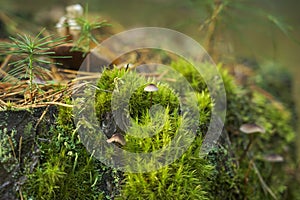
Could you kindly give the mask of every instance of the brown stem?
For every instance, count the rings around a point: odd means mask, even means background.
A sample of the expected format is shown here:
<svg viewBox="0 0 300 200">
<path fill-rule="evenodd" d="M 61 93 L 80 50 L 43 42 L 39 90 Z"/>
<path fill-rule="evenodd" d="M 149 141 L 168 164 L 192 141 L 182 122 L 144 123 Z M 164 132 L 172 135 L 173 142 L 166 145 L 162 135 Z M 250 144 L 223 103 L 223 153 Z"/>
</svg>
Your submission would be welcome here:
<svg viewBox="0 0 300 200">
<path fill-rule="evenodd" d="M 19 144 L 19 151 L 18 149 L 19 153 L 19 157 L 18 158 L 20 164 L 21 162 L 21 155 L 22 145 L 22 141 L 23 137 L 21 136 L 20 135 Z"/>
<path fill-rule="evenodd" d="M 202 26 L 201 25 L 200 30 L 202 30 L 204 26 L 208 24 L 208 27 L 206 39 L 204 45 L 204 46 L 209 54 L 216 60 L 217 58 L 217 56 L 215 52 L 214 51 L 214 42 L 216 35 L 216 33 L 217 19 L 224 7 L 224 5 L 222 2 L 218 1 L 215 2 L 215 7 L 212 14 L 210 18 L 206 20 Z"/>
<path fill-rule="evenodd" d="M 244 159 L 251 146 L 253 142 L 253 135 L 251 135 L 250 138 L 250 140 L 243 152 L 243 153 L 240 158 L 239 161 L 239 163 Z"/>
<path fill-rule="evenodd" d="M 151 91 L 150 100 L 150 109 L 152 105 L 152 97 L 153 93 Z"/>
<path fill-rule="evenodd" d="M 251 168 L 253 160 L 254 159 L 251 159 L 248 165 L 248 168 L 245 174 L 244 179 L 245 187 L 247 185 L 249 181 L 248 178 L 250 171 L 252 167 Z"/>
<path fill-rule="evenodd" d="M 91 53 L 88 53 L 87 57 L 86 55 L 87 63 L 87 69 L 86 67 L 87 70 L 85 71 L 90 72 L 90 59 Z"/>
</svg>

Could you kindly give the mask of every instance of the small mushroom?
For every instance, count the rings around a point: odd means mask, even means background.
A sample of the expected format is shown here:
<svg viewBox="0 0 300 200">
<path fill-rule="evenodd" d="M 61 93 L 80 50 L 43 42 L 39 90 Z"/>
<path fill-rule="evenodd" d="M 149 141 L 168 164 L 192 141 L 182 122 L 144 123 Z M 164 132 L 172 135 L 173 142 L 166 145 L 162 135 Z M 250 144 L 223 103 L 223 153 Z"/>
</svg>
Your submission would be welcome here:
<svg viewBox="0 0 300 200">
<path fill-rule="evenodd" d="M 67 17 L 70 18 L 75 19 L 83 15 L 83 7 L 79 4 L 73 4 L 75 5 L 71 5 L 66 7 Z"/>
<path fill-rule="evenodd" d="M 248 143 L 243 153 L 240 158 L 240 161 L 243 160 L 250 148 L 254 141 L 254 133 L 261 133 L 261 134 L 265 133 L 265 129 L 262 127 L 256 124 L 252 123 L 246 123 L 248 124 L 244 124 L 240 127 L 240 131 L 248 135 L 250 135 L 250 138 Z"/>
<path fill-rule="evenodd" d="M 149 92 L 153 92 L 158 91 L 158 89 L 156 85 L 154 84 L 151 84 L 147 85 L 144 89 L 144 91 Z"/>
<path fill-rule="evenodd" d="M 78 40 L 81 32 L 81 26 L 77 23 L 76 19 L 70 19 L 66 22 L 68 23 L 69 32 L 72 37 L 73 42 L 74 41 Z"/>
<path fill-rule="evenodd" d="M 58 23 L 56 24 L 56 28 L 59 35 L 60 36 L 64 36 L 68 35 L 67 24 L 67 18 L 64 16 L 60 18 Z"/>
<path fill-rule="evenodd" d="M 265 129 L 262 127 L 256 124 L 252 123 L 246 123 L 248 124 L 244 124 L 240 127 L 240 131 L 241 131 L 247 134 L 258 133 L 265 133 Z"/>
<path fill-rule="evenodd" d="M 78 39 L 81 32 L 81 28 L 83 28 L 78 24 L 77 19 L 83 15 L 83 9 L 81 5 L 79 4 L 74 4 L 76 5 L 67 6 L 66 9 L 67 14 L 59 19 L 59 21 L 56 25 L 57 30 L 60 36 L 67 36 L 66 38 L 66 42 L 68 42 L 70 40 L 76 41 Z"/>
<path fill-rule="evenodd" d="M 123 147 L 126 143 L 126 142 L 122 134 L 118 133 L 115 133 L 115 135 L 114 133 L 110 139 L 107 139 L 107 143 L 117 142 L 118 143 L 122 145 Z"/>
<path fill-rule="evenodd" d="M 152 84 L 147 85 L 144 89 L 144 91 L 149 92 L 151 92 L 150 99 L 150 108 L 152 105 L 152 100 L 153 92 L 154 92 L 158 91 L 158 87 L 154 84 L 150 83 Z"/>
<path fill-rule="evenodd" d="M 275 154 L 268 154 L 270 155 L 265 155 L 263 158 L 264 161 L 271 162 L 283 162 L 284 160 L 284 159 L 281 155 Z"/>
</svg>

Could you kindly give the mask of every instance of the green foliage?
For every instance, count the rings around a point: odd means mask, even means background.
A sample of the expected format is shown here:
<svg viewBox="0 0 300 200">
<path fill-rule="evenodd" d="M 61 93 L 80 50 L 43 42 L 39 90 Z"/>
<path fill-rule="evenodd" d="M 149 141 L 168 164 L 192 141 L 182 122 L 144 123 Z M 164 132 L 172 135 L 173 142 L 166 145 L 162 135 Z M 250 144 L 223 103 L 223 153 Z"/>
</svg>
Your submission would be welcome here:
<svg viewBox="0 0 300 200">
<path fill-rule="evenodd" d="M 11 80 L 11 75 L 14 77 L 25 78 L 29 78 L 29 89 L 32 100 L 34 85 L 38 87 L 34 80 L 34 79 L 38 77 L 43 78 L 43 74 L 40 73 L 40 69 L 42 64 L 51 64 L 51 61 L 44 60 L 44 57 L 51 56 L 55 53 L 50 50 L 54 47 L 59 45 L 63 43 L 65 38 L 64 37 L 60 38 L 52 39 L 52 35 L 41 37 L 45 30 L 46 29 L 42 29 L 35 37 L 33 37 L 26 35 L 17 34 L 17 37 L 9 37 L 11 42 L 0 42 L 1 55 L 14 55 L 20 58 L 20 59 L 9 64 L 11 66 L 13 66 L 13 69 L 9 71 L 10 76 L 5 77 L 7 81 Z"/>
<path fill-rule="evenodd" d="M 288 167 L 293 168 L 294 164 L 292 157 L 291 150 L 288 150 L 288 146 L 291 146 L 295 135 L 291 125 L 291 116 L 289 110 L 269 100 L 262 94 L 250 90 L 246 88 L 241 88 L 235 85 L 231 77 L 223 70 L 221 70 L 227 94 L 227 112 L 225 128 L 229 136 L 230 146 L 223 146 L 225 149 L 225 157 L 222 148 L 213 153 L 210 159 L 214 161 L 220 168 L 216 172 L 212 180 L 215 184 L 212 191 L 215 199 L 240 199 L 246 197 L 250 199 L 274 199 L 274 195 L 278 199 L 282 199 L 287 193 L 287 185 L 290 180 L 290 178 L 284 170 Z M 249 150 L 245 159 L 240 160 L 246 145 L 249 143 L 249 135 L 243 134 L 238 128 L 245 123 L 255 123 L 260 125 L 265 128 L 267 133 L 255 136 L 255 142 Z M 265 156 L 270 154 L 277 154 L 284 157 L 285 162 L 281 163 L 272 163 L 261 159 Z M 224 191 L 225 188 L 226 193 L 215 193 L 215 191 Z"/>
<path fill-rule="evenodd" d="M 28 172 L 28 180 L 25 185 L 23 194 L 26 199 L 103 199 L 107 193 L 107 199 L 111 199 L 105 185 L 104 178 L 108 178 L 112 176 L 114 172 L 93 158 L 93 155 L 89 154 L 86 149 L 82 144 L 72 123 L 72 110 L 68 108 L 61 108 L 56 124 L 52 128 L 44 137 L 51 138 L 51 140 L 49 141 L 39 143 L 39 147 L 41 152 L 40 161 L 39 165 L 32 174 Z M 119 174 L 113 175 L 113 177 L 118 178 Z"/>
<path fill-rule="evenodd" d="M 120 196 L 116 199 L 202 199 L 200 200 L 209 199 L 206 189 L 210 187 L 210 182 L 206 180 L 210 175 L 213 167 L 206 162 L 203 158 L 199 158 L 199 152 L 201 145 L 201 138 L 197 137 L 185 153 L 177 160 L 175 162 L 156 171 L 144 173 L 124 173 L 125 181 Z M 149 142 L 145 141 L 141 144 L 148 146 Z M 132 144 L 126 148 L 135 148 Z M 169 141 L 164 141 L 165 145 Z M 154 143 L 158 141 L 151 141 Z"/>
<path fill-rule="evenodd" d="M 202 139 L 207 129 L 214 103 L 203 79 L 192 65 L 183 60 L 171 62 L 172 68 L 182 75 L 194 90 L 195 99 L 184 96 L 183 100 L 189 105 L 197 107 L 200 117 L 194 140 L 185 152 L 174 162 L 158 170 L 144 173 L 132 173 L 126 172 L 122 175 L 115 169 L 108 168 L 93 158 L 93 154 L 88 153 L 82 143 L 83 138 L 79 137 L 72 118 L 72 109 L 62 107 L 55 123 L 49 132 L 37 133 L 42 140 L 36 140 L 40 154 L 39 163 L 32 173 L 25 160 L 21 168 L 27 178 L 26 182 L 22 187 L 24 199 L 115 199 L 175 199 L 299 199 L 298 187 L 294 177 L 289 177 L 288 173 L 293 172 L 295 163 L 291 152 L 295 134 L 291 124 L 292 116 L 287 108 L 270 100 L 260 93 L 236 86 L 231 76 L 219 66 L 227 94 L 227 114 L 224 132 L 218 146 L 205 157 L 199 157 Z M 106 114 L 124 107 L 127 101 L 123 99 L 129 91 L 132 95 L 129 100 L 128 112 L 132 125 L 125 133 L 126 145 L 120 148 L 129 152 L 150 152 L 164 148 L 176 137 L 181 127 L 183 137 L 190 137 L 187 127 L 190 123 L 186 116 L 181 115 L 182 109 L 178 97 L 183 94 L 186 83 L 179 78 L 173 88 L 166 84 L 139 77 L 133 72 L 128 72 L 123 69 L 104 70 L 97 86 L 95 99 L 96 114 L 100 122 L 104 122 Z M 250 19 L 263 18 L 270 22 L 290 38 L 291 28 L 277 17 L 255 7 L 250 1 L 216 0 L 193 1 L 193 7 L 200 10 L 201 17 L 205 19 L 200 27 L 201 31 L 205 30 L 208 49 L 214 55 L 217 43 L 224 35 L 224 29 L 241 30 L 242 24 L 248 24 L 246 18 L 240 17 L 241 13 Z M 51 64 L 44 57 L 51 57 L 50 49 L 62 43 L 65 38 L 51 40 L 51 36 L 42 37 L 43 30 L 34 37 L 23 35 L 11 38 L 11 43 L 0 43 L 1 53 L 7 55 L 16 55 L 23 58 L 9 65 L 15 66 L 6 79 L 16 76 L 20 78 L 29 78 L 29 89 L 32 97 L 36 78 L 40 77 L 39 68 L 44 64 Z M 290 91 L 290 76 L 279 69 L 274 71 L 274 65 L 264 65 L 254 80 L 257 84 L 277 97 L 285 97 Z M 8 132 L 6 128 L 0 128 L 0 168 L 12 173 L 20 164 L 15 151 L 18 145 L 15 139 L 16 131 Z M 89 21 L 86 10 L 85 16 L 76 20 L 81 28 L 79 39 L 75 43 L 75 49 L 88 53 L 92 44 L 98 44 L 93 31 L 107 25 L 105 21 Z M 256 123 L 265 128 L 266 134 L 255 135 L 252 147 L 243 155 L 250 138 L 238 129 L 243 123 Z M 264 155 L 277 154 L 284 158 L 284 162 L 272 163 L 264 160 Z M 144 87 L 150 83 L 155 83 L 159 89 L 156 93 L 145 92 Z M 33 124 L 29 123 L 24 130 L 25 135 L 33 133 Z M 133 91 L 126 89 L 128 83 L 138 85 Z M 279 85 L 274 80 L 274 76 L 283 78 Z M 286 105 L 290 105 L 290 99 L 280 98 Z M 80 123 L 87 125 L 94 122 L 89 120 Z M 151 160 L 148 164 L 150 169 L 155 164 Z M 180 153 L 180 149 L 175 148 L 173 154 Z M 111 104 L 113 97 L 119 104 Z M 171 71 L 167 76 L 176 77 Z M 292 188 L 288 188 L 290 184 L 294 184 Z M 120 194 L 115 190 L 121 189 Z M 146 138 L 137 137 L 142 135 Z"/>
<path fill-rule="evenodd" d="M 178 61 L 171 64 L 173 68 L 182 73 L 194 90 L 195 99 L 190 98 L 190 93 L 179 100 L 182 91 L 178 90 L 184 83 L 179 80 L 172 90 L 167 84 L 138 76 L 135 72 L 117 68 L 103 71 L 102 75 L 97 84 L 95 98 L 96 114 L 100 123 L 106 120 L 105 115 L 126 106 L 131 125 L 126 131 L 119 130 L 125 135 L 126 144 L 120 148 L 127 152 L 148 153 L 164 148 L 168 150 L 168 144 L 178 136 L 180 129 L 183 138 L 187 141 L 193 139 L 189 147 L 183 152 L 180 145 L 176 143 L 171 155 L 181 154 L 178 158 L 158 170 L 150 171 L 155 164 L 155 159 L 144 163 L 141 154 L 136 154 L 136 160 L 140 160 L 138 166 L 127 166 L 136 168 L 146 166 L 149 171 L 142 173 L 136 173 L 124 172 L 121 177 L 119 171 L 111 169 L 94 160 L 81 143 L 76 130 L 73 124 L 71 109 L 62 108 L 55 124 L 47 135 L 51 138 L 51 142 L 44 142 L 40 144 L 41 154 L 40 164 L 33 174 L 29 175 L 25 190 L 26 198 L 57 199 L 99 199 L 103 198 L 130 199 L 284 199 L 289 194 L 292 198 L 297 196 L 287 189 L 292 180 L 285 170 L 293 168 L 295 164 L 290 153 L 289 147 L 294 139 L 294 132 L 290 124 L 291 116 L 288 110 L 269 100 L 264 95 L 236 85 L 230 75 L 219 66 L 227 94 L 227 114 L 224 132 L 217 146 L 204 157 L 199 157 L 203 137 L 206 133 L 214 103 L 210 96 L 202 77 L 197 74 L 193 67 L 184 61 Z M 243 153 L 250 139 L 248 135 L 242 133 L 238 128 L 245 123 L 256 123 L 265 128 L 266 134 L 256 135 L 252 146 L 243 157 Z M 187 105 L 198 107 L 200 116 L 196 131 L 192 135 L 188 128 L 191 120 L 181 113 L 183 109 L 180 103 L 183 99 Z M 284 162 L 274 163 L 264 160 L 264 156 L 270 154 L 279 154 L 284 158 Z M 144 91 L 144 87 L 150 83 L 155 83 L 159 90 L 150 94 Z M 107 187 L 111 184 L 120 191 L 107 192 Z M 88 126 L 95 121 L 88 120 L 80 124 Z M 108 174 L 110 184 L 105 184 Z M 129 93 L 131 98 L 126 99 Z"/>
<path fill-rule="evenodd" d="M 132 92 L 129 102 L 129 114 L 131 118 L 131 127 L 127 130 L 125 138 L 127 142 L 123 149 L 129 152 L 152 152 L 159 149 L 165 148 L 179 132 L 180 126 L 183 130 L 182 137 L 186 138 L 190 137 L 187 129 L 188 123 L 184 116 L 178 115 L 180 110 L 178 97 L 174 91 L 165 84 L 157 83 L 158 91 L 153 93 L 145 92 L 144 89 L 147 84 L 156 82 L 153 80 L 147 80 L 135 74 L 135 72 L 127 72 L 123 69 L 115 69 L 104 71 L 97 85 L 96 100 L 96 111 L 100 121 L 105 119 L 100 117 L 105 113 L 124 106 L 126 100 L 123 99 L 126 94 Z M 203 158 L 199 158 L 199 153 L 201 146 L 201 134 L 199 134 L 184 154 L 175 162 L 156 171 L 144 173 L 124 173 L 124 183 L 118 199 L 208 199 L 205 189 L 210 184 L 205 180 L 213 168 Z M 199 85 L 201 77 L 192 75 L 187 73 L 187 78 L 194 81 L 193 87 L 197 88 L 201 93 L 196 93 L 197 104 L 201 115 L 199 126 L 206 123 L 212 107 L 210 98 L 207 92 L 201 90 L 204 86 Z M 113 90 L 119 94 L 113 97 L 117 99 L 118 105 L 111 107 L 111 101 Z M 152 161 L 146 164 L 149 169 L 156 164 Z M 178 66 L 181 69 L 187 69 L 178 63 L 174 63 L 174 68 Z M 171 152 L 175 154 L 180 153 L 178 148 L 177 152 Z M 191 70 L 193 69 L 191 65 L 187 65 Z M 157 108 L 159 112 L 152 111 Z M 191 100 L 187 97 L 187 103 Z M 175 87 L 179 85 L 184 83 L 180 82 Z M 133 92 L 131 87 L 134 88 Z M 186 62 L 180 62 L 186 64 Z M 141 167 L 145 165 L 141 164 Z"/>
<path fill-rule="evenodd" d="M 93 31 L 97 29 L 99 29 L 106 26 L 111 26 L 105 20 L 101 21 L 98 20 L 92 21 L 88 18 L 88 6 L 86 6 L 85 13 L 86 14 L 82 17 L 80 17 L 76 18 L 76 21 L 81 28 L 79 37 L 75 42 L 75 48 L 74 46 L 73 50 L 79 50 L 85 53 L 89 53 L 91 43 L 93 43 L 97 45 L 99 45 L 99 43 L 93 34 Z"/>
<path fill-rule="evenodd" d="M 284 67 L 277 64 L 273 62 L 267 62 L 267 63 L 260 65 L 254 78 L 253 77 L 255 84 L 256 84 L 273 95 L 277 100 L 283 103 L 287 106 L 293 105 L 294 103 L 291 97 L 290 97 L 292 93 L 292 76 Z"/>
<path fill-rule="evenodd" d="M 107 112 L 111 111 L 111 101 L 112 93 L 116 85 L 116 88 L 119 83 L 118 82 L 118 78 L 124 76 L 126 72 L 124 71 L 126 70 L 114 70 L 110 71 L 108 70 L 104 70 L 97 84 L 97 88 L 95 96 L 95 101 L 96 113 L 97 117 L 101 120 L 101 115 Z"/>
<path fill-rule="evenodd" d="M 17 166 L 18 162 L 15 151 L 15 149 L 17 145 L 15 140 L 14 137 L 16 133 L 14 130 L 9 133 L 7 130 L 7 128 L 2 128 L 4 129 L 0 129 L 0 165 L 2 169 L 2 167 L 5 169 L 6 173 L 9 173 Z"/>
<path fill-rule="evenodd" d="M 131 118 L 136 119 L 140 122 L 142 123 L 148 118 L 147 113 L 151 107 L 158 104 L 164 108 L 168 108 L 168 110 L 169 110 L 167 114 L 173 116 L 178 112 L 179 106 L 178 98 L 175 94 L 174 96 L 174 91 L 167 86 L 163 84 L 158 83 L 157 86 L 159 88 L 157 92 L 153 93 L 144 91 L 145 86 L 148 86 L 144 84 L 140 87 L 137 88 L 135 92 L 131 95 L 129 103 L 129 111 Z"/>
<path fill-rule="evenodd" d="M 177 61 L 174 61 L 170 64 L 172 68 L 185 77 L 185 78 L 194 90 L 200 92 L 206 88 L 206 85 L 202 77 L 192 64 L 182 59 L 181 59 Z M 180 88 L 186 88 L 182 85 L 186 83 L 177 82 L 176 85 L 178 87 L 178 91 L 180 91 Z"/>
<path fill-rule="evenodd" d="M 250 0 L 234 1 L 236 0 L 191 0 L 187 2 L 191 9 L 197 12 L 199 17 L 196 21 L 202 20 L 199 28 L 200 34 L 205 35 L 204 47 L 213 58 L 218 61 L 228 59 L 229 55 L 223 56 L 222 50 L 219 45 L 219 43 L 224 43 L 224 39 L 228 41 L 237 40 L 245 45 L 249 46 L 254 45 L 248 42 L 249 40 L 243 36 L 248 35 L 243 32 L 246 26 L 252 25 L 254 27 L 259 27 L 251 30 L 255 33 L 259 33 L 263 29 L 265 34 L 269 33 L 267 30 L 274 32 L 276 29 L 283 33 L 287 38 L 298 44 L 300 43 L 292 34 L 293 28 L 278 15 L 258 6 L 259 5 Z M 233 34 L 235 38 L 231 38 Z"/>
<path fill-rule="evenodd" d="M 242 177 L 238 177 L 237 173 L 238 167 L 235 159 L 231 157 L 229 150 L 227 150 L 228 147 L 225 148 L 221 146 L 213 149 L 208 155 L 207 158 L 211 165 L 215 166 L 215 167 L 212 173 L 208 178 L 212 183 L 208 189 L 210 191 L 210 195 L 211 199 L 238 199 L 245 196 L 239 188 L 244 184 L 242 181 Z"/>
<path fill-rule="evenodd" d="M 266 16 L 269 21 L 277 28 L 288 38 L 292 40 L 294 42 L 298 44 L 300 44 L 298 40 L 291 34 L 293 30 L 293 27 L 285 22 L 283 19 L 277 16 L 275 16 L 270 14 L 266 14 L 268 15 Z"/>
</svg>

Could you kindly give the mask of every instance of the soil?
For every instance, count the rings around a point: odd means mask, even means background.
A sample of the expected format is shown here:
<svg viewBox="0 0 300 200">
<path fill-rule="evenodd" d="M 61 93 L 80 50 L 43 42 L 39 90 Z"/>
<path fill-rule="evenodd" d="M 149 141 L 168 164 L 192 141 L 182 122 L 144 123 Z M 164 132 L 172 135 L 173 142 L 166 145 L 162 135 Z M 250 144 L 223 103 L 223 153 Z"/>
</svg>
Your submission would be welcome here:
<svg viewBox="0 0 300 200">
<path fill-rule="evenodd" d="M 46 107 L 32 109 L 31 111 L 27 110 L 11 111 L 0 111 L 0 130 L 7 129 L 7 133 L 11 133 L 11 131 L 17 131 L 13 139 L 16 143 L 14 150 L 17 158 L 19 158 L 19 161 L 11 160 L 12 163 L 0 163 L 0 193 L 1 195 L 0 200 L 11 200 L 18 199 L 17 194 L 19 189 L 25 181 L 27 177 L 22 177 L 20 172 L 24 171 L 25 169 L 24 159 L 29 159 L 26 162 L 26 167 L 29 167 L 31 171 L 37 166 L 39 159 L 39 150 L 36 144 L 36 139 L 43 140 L 42 134 L 48 132 L 48 131 L 55 121 L 55 116 L 57 116 L 58 111 L 55 106 L 49 106 L 48 108 Z M 4 166 L 8 164 L 14 167 L 10 171 Z M 19 153 L 19 148 L 21 150 Z"/>
</svg>

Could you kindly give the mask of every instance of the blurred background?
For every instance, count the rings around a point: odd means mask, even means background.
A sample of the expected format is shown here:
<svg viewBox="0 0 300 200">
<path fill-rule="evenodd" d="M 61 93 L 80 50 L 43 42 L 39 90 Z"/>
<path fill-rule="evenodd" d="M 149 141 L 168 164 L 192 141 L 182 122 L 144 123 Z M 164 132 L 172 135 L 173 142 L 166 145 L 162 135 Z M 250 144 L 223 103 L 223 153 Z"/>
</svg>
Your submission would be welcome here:
<svg viewBox="0 0 300 200">
<path fill-rule="evenodd" d="M 55 31 L 55 25 L 59 18 L 65 14 L 65 6 L 78 3 L 84 6 L 88 4 L 90 14 L 100 15 L 116 27 L 117 32 L 134 27 L 155 26 L 169 28 L 179 31 L 193 38 L 205 46 L 216 62 L 220 62 L 230 65 L 245 65 L 255 70 L 259 68 L 259 73 L 252 79 L 260 86 L 300 116 L 300 71 L 300 16 L 299 12 L 300 0 L 242 0 L 238 1 L 230 0 L 132 0 L 129 1 L 117 0 L 106 1 L 102 0 L 53 0 L 49 1 L 27 0 L 0 0 L 1 29 L 6 29 L 6 33 L 1 31 L 1 37 L 6 37 L 17 30 L 37 32 L 42 26 Z M 295 119 L 295 128 L 300 121 Z M 298 127 L 298 142 L 300 137 Z"/>
</svg>

